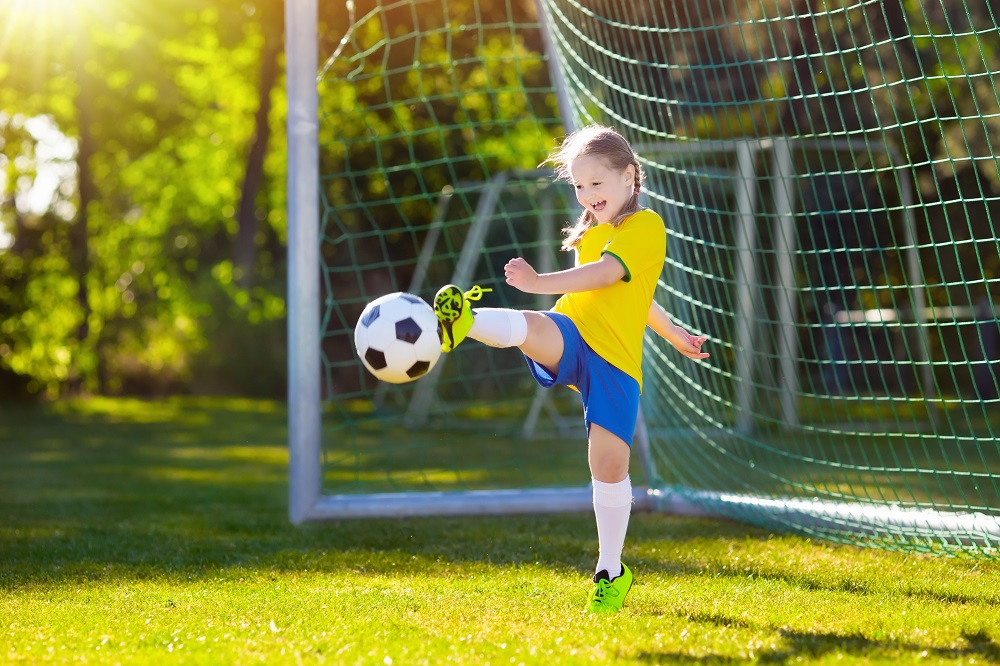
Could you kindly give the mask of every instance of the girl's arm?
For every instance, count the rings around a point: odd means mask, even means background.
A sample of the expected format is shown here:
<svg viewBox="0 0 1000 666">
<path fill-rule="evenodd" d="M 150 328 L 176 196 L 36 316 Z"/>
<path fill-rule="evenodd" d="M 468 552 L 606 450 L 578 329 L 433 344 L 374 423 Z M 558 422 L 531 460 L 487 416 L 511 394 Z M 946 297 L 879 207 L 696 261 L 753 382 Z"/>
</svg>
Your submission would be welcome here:
<svg viewBox="0 0 1000 666">
<path fill-rule="evenodd" d="M 672 322 L 665 310 L 654 301 L 650 308 L 647 321 L 648 327 L 672 344 L 678 351 L 689 358 L 698 359 L 708 358 L 710 354 L 701 351 L 702 344 L 708 339 L 702 336 L 692 336 L 683 329 Z"/>
<path fill-rule="evenodd" d="M 558 272 L 538 274 L 527 261 L 520 257 L 510 260 L 505 267 L 506 283 L 524 292 L 535 294 L 560 294 L 590 291 L 609 286 L 622 279 L 626 274 L 623 265 L 613 256 L 606 254 L 597 261 Z"/>
</svg>

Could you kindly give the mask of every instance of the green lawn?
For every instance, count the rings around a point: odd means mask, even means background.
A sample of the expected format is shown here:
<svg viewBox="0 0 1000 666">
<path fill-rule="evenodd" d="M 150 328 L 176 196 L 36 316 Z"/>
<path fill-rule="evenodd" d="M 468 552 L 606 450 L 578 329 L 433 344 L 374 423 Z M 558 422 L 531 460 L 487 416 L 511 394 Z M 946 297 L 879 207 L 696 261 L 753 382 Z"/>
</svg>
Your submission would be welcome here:
<svg viewBox="0 0 1000 666">
<path fill-rule="evenodd" d="M 390 664 L 645 663 L 979 663 L 1000 661 L 1000 564 L 904 555 L 817 543 L 733 524 L 645 514 L 634 515 L 624 557 L 638 577 L 624 612 L 614 617 L 591 617 L 582 612 L 597 544 L 591 515 L 454 519 L 356 521 L 293 527 L 286 520 L 285 414 L 280 406 L 260 402 L 175 400 L 159 402 L 93 400 L 38 407 L 4 406 L 0 416 L 0 663 Z"/>
</svg>

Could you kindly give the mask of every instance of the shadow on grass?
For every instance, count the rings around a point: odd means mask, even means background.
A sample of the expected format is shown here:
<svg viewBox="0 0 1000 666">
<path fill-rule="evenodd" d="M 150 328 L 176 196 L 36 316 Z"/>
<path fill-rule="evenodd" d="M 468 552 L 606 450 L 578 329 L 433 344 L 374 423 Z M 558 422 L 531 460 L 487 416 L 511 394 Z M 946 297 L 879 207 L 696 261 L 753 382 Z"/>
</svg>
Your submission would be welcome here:
<svg viewBox="0 0 1000 666">
<path fill-rule="evenodd" d="M 245 567 L 329 571 L 358 569 L 399 573 L 434 571 L 433 562 L 531 563 L 540 561 L 589 573 L 596 544 L 592 515 L 557 516 L 345 521 L 293 527 L 287 517 L 287 433 L 284 409 L 273 404 L 241 401 L 172 400 L 154 403 L 100 400 L 0 411 L 0 549 L 0 588 L 50 583 L 64 579 L 208 575 L 221 568 Z"/>
<path fill-rule="evenodd" d="M 66 579 L 213 575 L 221 569 L 247 567 L 282 570 L 433 573 L 449 562 L 507 565 L 543 564 L 590 576 L 597 547 L 592 514 L 344 521 L 295 527 L 287 519 L 287 429 L 284 408 L 269 402 L 178 400 L 150 403 L 131 400 L 97 400 L 0 411 L 0 588 L 52 583 Z M 789 566 L 768 568 L 645 558 L 642 568 L 669 574 L 768 578 L 811 589 L 867 594 L 864 578 L 826 581 L 795 573 Z M 763 541 L 771 537 L 766 531 L 734 523 L 678 518 L 633 520 L 629 539 L 689 543 L 698 540 Z M 1000 601 L 993 592 L 974 598 L 931 590 L 912 593 L 956 603 Z"/>
<path fill-rule="evenodd" d="M 867 657 L 890 658 L 900 663 L 913 663 L 927 657 L 946 659 L 982 658 L 991 663 L 1000 662 L 1000 645 L 984 632 L 969 633 L 964 631 L 961 636 L 968 645 L 960 648 L 945 648 L 929 647 L 904 641 L 874 640 L 858 634 L 817 633 L 792 631 L 784 628 L 773 628 L 783 640 L 782 644 L 773 649 L 765 649 L 755 653 L 753 660 L 765 664 L 784 664 L 800 661 L 804 658 L 816 659 L 831 655 L 863 659 Z M 746 663 L 750 661 L 722 655 L 692 655 L 676 652 L 642 652 L 636 656 L 639 661 L 649 663 L 705 664 L 715 665 Z"/>
<path fill-rule="evenodd" d="M 729 560 L 722 562 L 703 562 L 681 559 L 669 560 L 644 558 L 636 562 L 646 571 L 657 571 L 676 577 L 693 576 L 732 580 L 735 587 L 750 579 L 775 581 L 803 590 L 810 591 L 844 593 L 856 595 L 879 595 L 885 592 L 886 579 L 871 578 L 867 574 L 846 570 L 841 577 L 835 578 L 801 572 L 793 566 L 778 564 L 771 566 L 745 565 Z M 983 604 L 1000 605 L 1000 592 L 995 588 L 985 589 L 976 594 L 968 594 L 944 587 L 933 589 L 908 586 L 904 580 L 900 585 L 893 585 L 891 593 L 939 603 L 956 604 Z M 720 537 L 728 530 L 721 525 L 722 533 L 714 536 Z M 726 625 L 733 625 L 734 621 L 727 618 Z M 730 538 L 739 539 L 737 534 L 729 534 Z M 634 534 L 629 534 L 638 540 L 642 538 Z M 953 564 L 961 564 L 954 560 L 947 560 Z M 995 564 L 985 565 L 995 570 Z M 944 586 L 948 581 L 941 581 Z"/>
</svg>

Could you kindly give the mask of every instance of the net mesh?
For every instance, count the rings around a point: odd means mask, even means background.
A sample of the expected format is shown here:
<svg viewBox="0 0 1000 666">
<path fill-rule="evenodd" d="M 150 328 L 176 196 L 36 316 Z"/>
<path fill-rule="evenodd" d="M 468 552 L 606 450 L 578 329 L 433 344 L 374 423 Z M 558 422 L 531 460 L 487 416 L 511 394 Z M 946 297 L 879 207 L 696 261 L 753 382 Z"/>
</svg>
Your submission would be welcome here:
<svg viewBox="0 0 1000 666">
<path fill-rule="evenodd" d="M 999 540 L 1000 398 L 998 163 L 1000 42 L 993 2 L 781 0 L 735 3 L 718 0 L 654 0 L 644 3 L 541 1 L 541 22 L 532 3 L 410 1 L 357 3 L 320 77 L 325 288 L 324 363 L 328 399 L 326 483 L 337 491 L 578 483 L 587 478 L 578 409 L 571 395 L 555 394 L 542 407 L 518 353 L 467 344 L 450 356 L 437 375 L 403 387 L 376 387 L 353 356 L 349 337 L 364 303 L 390 291 L 409 290 L 426 298 L 456 275 L 497 290 L 486 305 L 531 308 L 547 305 L 503 287 L 502 265 L 511 256 L 533 257 L 541 268 L 564 266 L 570 257 L 556 254 L 558 228 L 575 216 L 570 197 L 535 168 L 566 128 L 596 122 L 614 125 L 632 141 L 648 173 L 647 204 L 665 217 L 669 251 L 656 298 L 686 330 L 709 337 L 710 360 L 692 363 L 651 333 L 646 342 L 644 409 L 655 463 L 647 480 L 670 497 L 726 515 L 848 543 L 993 557 Z M 528 430 L 546 442 L 525 443 Z"/>
<path fill-rule="evenodd" d="M 566 191 L 554 185 L 549 172 L 536 169 L 561 131 L 537 18 L 521 6 L 494 2 L 409 1 L 350 3 L 320 33 L 342 35 L 319 74 L 322 208 L 323 364 L 326 392 L 324 490 L 335 493 L 506 488 L 584 484 L 586 460 L 579 455 L 583 420 L 568 421 L 572 396 L 537 397 L 519 352 L 466 344 L 442 358 L 429 376 L 407 385 L 378 384 L 355 358 L 352 330 L 366 304 L 384 294 L 404 290 L 431 302 L 438 288 L 450 282 L 493 289 L 481 303 L 496 307 L 547 309 L 555 299 L 529 296 L 504 288 L 503 266 L 511 256 L 523 256 L 548 269 L 570 266 L 568 255 L 558 256 L 559 229 L 570 214 Z"/>
</svg>

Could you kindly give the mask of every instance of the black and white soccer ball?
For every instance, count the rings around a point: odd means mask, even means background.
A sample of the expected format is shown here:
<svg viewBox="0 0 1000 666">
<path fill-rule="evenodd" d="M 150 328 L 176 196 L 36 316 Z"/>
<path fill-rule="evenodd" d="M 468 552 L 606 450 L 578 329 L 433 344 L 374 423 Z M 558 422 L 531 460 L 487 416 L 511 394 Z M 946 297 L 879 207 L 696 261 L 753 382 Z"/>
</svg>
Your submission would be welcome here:
<svg viewBox="0 0 1000 666">
<path fill-rule="evenodd" d="M 355 329 L 355 344 L 357 353 L 367 369 L 377 378 L 386 382 L 399 384 L 416 380 L 431 370 L 441 355 L 441 343 L 437 317 L 431 307 L 419 297 L 403 292 L 397 292 L 380 297 L 367 305 L 360 317 Z"/>
</svg>

